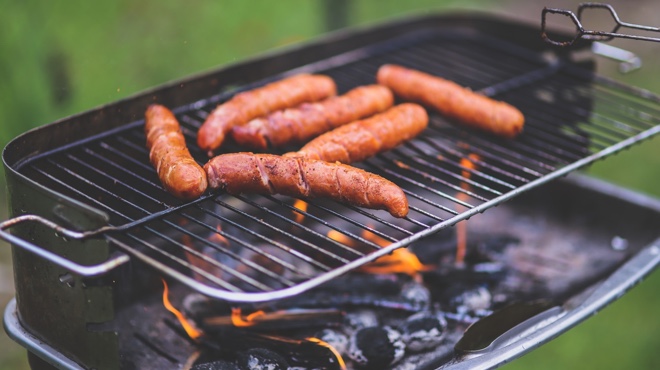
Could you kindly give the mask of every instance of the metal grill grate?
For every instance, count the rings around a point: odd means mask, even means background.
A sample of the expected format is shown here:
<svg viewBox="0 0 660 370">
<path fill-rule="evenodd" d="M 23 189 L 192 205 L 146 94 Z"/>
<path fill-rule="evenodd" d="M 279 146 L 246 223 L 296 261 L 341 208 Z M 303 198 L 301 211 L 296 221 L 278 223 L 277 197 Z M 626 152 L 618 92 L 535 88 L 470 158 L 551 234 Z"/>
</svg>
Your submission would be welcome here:
<svg viewBox="0 0 660 370">
<path fill-rule="evenodd" d="M 306 211 L 294 198 L 275 196 L 209 194 L 191 203 L 180 202 L 164 191 L 149 161 L 141 122 L 36 157 L 22 164 L 19 171 L 41 184 L 107 212 L 115 231 L 104 234 L 117 246 L 154 267 L 209 296 L 236 301 L 262 301 L 294 295 L 500 203 L 508 199 L 660 132 L 660 99 L 643 91 L 620 85 L 570 63 L 496 39 L 468 33 L 446 32 L 403 37 L 342 55 L 294 70 L 327 74 L 335 79 L 341 93 L 361 84 L 374 83 L 378 67 L 386 63 L 396 63 L 440 76 L 517 106 L 527 117 L 523 135 L 510 142 L 455 126 L 433 112 L 428 129 L 414 141 L 356 165 L 379 174 L 402 186 L 410 201 L 410 213 L 405 219 L 395 219 L 385 212 L 365 210 L 320 199 L 308 201 Z M 175 110 L 194 157 L 202 164 L 207 159 L 195 144 L 196 132 L 208 113 L 230 94 L 224 93 Z"/>
</svg>

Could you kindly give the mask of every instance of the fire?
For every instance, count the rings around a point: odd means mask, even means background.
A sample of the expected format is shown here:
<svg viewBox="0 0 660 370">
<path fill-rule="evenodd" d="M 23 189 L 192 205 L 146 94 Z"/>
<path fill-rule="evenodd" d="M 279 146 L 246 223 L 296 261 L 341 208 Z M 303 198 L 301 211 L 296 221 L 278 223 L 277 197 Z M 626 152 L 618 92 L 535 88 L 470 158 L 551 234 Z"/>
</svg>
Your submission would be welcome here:
<svg viewBox="0 0 660 370">
<path fill-rule="evenodd" d="M 193 322 L 189 321 L 184 315 L 181 311 L 177 310 L 170 302 L 168 297 L 169 291 L 168 285 L 164 279 L 162 281 L 164 286 L 163 295 L 163 304 L 167 310 L 175 315 L 190 338 L 196 339 L 203 335 L 203 332 L 196 328 Z"/>
<path fill-rule="evenodd" d="M 298 199 L 295 200 L 293 207 L 298 209 L 303 212 L 306 212 L 308 207 L 308 203 L 302 200 Z M 305 220 L 305 215 L 301 213 L 295 212 L 294 213 L 295 220 L 297 223 L 301 223 Z"/>
<path fill-rule="evenodd" d="M 232 308 L 231 320 L 232 324 L 236 327 L 247 327 L 255 325 L 256 323 L 255 319 L 265 315 L 265 312 L 260 310 L 252 313 L 244 317 L 242 315 L 241 308 Z"/>
<path fill-rule="evenodd" d="M 370 231 L 366 229 L 362 231 L 362 237 L 382 247 L 385 247 L 391 244 L 391 242 L 385 239 Z"/>
<path fill-rule="evenodd" d="M 372 262 L 361 267 L 360 270 L 367 273 L 378 274 L 402 273 L 413 277 L 417 279 L 420 272 L 427 271 L 435 268 L 435 266 L 429 265 L 424 265 L 415 254 L 404 248 L 394 250 L 390 255 L 385 255 Z"/>
<path fill-rule="evenodd" d="M 360 270 L 367 273 L 378 274 L 403 273 L 418 279 L 420 272 L 433 269 L 436 266 L 424 265 L 415 254 L 404 248 L 393 250 L 391 254 L 385 255 L 372 262 L 361 267 Z M 362 237 L 384 248 L 392 243 L 391 242 L 370 231 L 365 229 L 362 233 Z"/>
<path fill-rule="evenodd" d="M 359 271 L 374 274 L 384 274 L 401 273 L 409 275 L 416 279 L 419 279 L 419 272 L 428 271 L 436 267 L 431 265 L 424 265 L 415 254 L 404 248 L 393 250 L 391 254 L 383 256 L 374 261 L 359 268 Z M 390 241 L 366 229 L 360 234 L 363 238 L 376 244 L 382 247 L 386 247 L 392 243 Z M 330 230 L 327 234 L 328 237 L 334 240 L 356 248 L 356 241 L 335 230 Z"/>
<path fill-rule="evenodd" d="M 336 358 L 341 369 L 342 370 L 346 370 L 346 366 L 344 361 L 341 355 L 337 349 L 336 349 L 328 343 L 317 338 L 313 337 L 308 337 L 310 338 L 306 338 L 306 340 L 327 348 L 331 351 Z"/>
<path fill-rule="evenodd" d="M 226 237 L 221 234 L 222 230 L 222 226 L 218 225 L 216 227 L 217 232 L 211 235 L 208 240 L 212 242 L 217 242 L 222 244 L 226 246 L 229 246 L 229 241 Z"/>
<path fill-rule="evenodd" d="M 456 224 L 457 240 L 457 248 L 455 260 L 456 265 L 463 265 L 467 248 L 467 225 L 465 221 L 461 221 Z M 471 172 L 468 170 L 473 170 L 477 167 L 474 162 L 479 160 L 481 158 L 476 154 L 470 153 L 467 158 L 462 158 L 460 161 L 460 165 L 465 169 L 460 173 L 464 178 L 469 179 L 471 178 Z M 467 203 L 468 197 L 467 193 L 459 192 L 456 198 Z M 461 182 L 461 188 L 467 191 L 469 191 L 471 187 L 467 182 Z M 463 206 L 457 204 L 457 210 L 459 213 L 463 210 Z"/>
<path fill-rule="evenodd" d="M 331 239 L 341 243 L 349 246 L 354 247 L 356 246 L 353 240 L 344 234 L 339 232 L 335 230 L 331 230 L 327 232 L 327 236 Z"/>
</svg>

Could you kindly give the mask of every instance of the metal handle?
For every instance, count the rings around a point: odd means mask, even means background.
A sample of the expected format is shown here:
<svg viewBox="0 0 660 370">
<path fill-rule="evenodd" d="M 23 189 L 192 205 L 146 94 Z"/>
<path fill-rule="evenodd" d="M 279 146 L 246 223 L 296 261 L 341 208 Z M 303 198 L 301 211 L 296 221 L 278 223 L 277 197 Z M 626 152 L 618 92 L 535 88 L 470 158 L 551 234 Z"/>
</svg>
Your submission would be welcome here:
<svg viewBox="0 0 660 370">
<path fill-rule="evenodd" d="M 96 230 L 85 232 L 80 232 L 67 229 L 51 221 L 40 216 L 32 215 L 23 215 L 0 223 L 0 238 L 16 246 L 24 249 L 81 276 L 88 277 L 97 276 L 108 272 L 116 267 L 129 261 L 131 257 L 122 253 L 100 264 L 87 266 L 76 263 L 25 240 L 11 234 L 5 230 L 22 223 L 29 222 L 36 222 L 54 230 L 57 233 L 71 239 L 80 240 L 95 236 L 112 229 L 111 227 L 104 227 Z"/>
<path fill-rule="evenodd" d="M 565 47 L 570 46 L 580 39 L 600 41 L 609 41 L 615 38 L 622 38 L 656 42 L 660 42 L 660 38 L 617 33 L 621 27 L 638 30 L 656 32 L 660 32 L 660 28 L 635 24 L 624 22 L 619 19 L 618 15 L 611 5 L 598 3 L 583 3 L 578 6 L 578 12 L 577 16 L 572 11 L 554 8 L 544 8 L 542 12 L 541 35 L 544 41 L 557 46 Z M 562 42 L 553 40 L 549 38 L 546 32 L 546 18 L 548 13 L 568 16 L 576 26 L 578 32 L 575 38 L 571 40 Z M 616 24 L 611 32 L 585 30 L 581 23 L 582 13 L 585 9 L 594 9 L 599 8 L 608 10 Z"/>
</svg>

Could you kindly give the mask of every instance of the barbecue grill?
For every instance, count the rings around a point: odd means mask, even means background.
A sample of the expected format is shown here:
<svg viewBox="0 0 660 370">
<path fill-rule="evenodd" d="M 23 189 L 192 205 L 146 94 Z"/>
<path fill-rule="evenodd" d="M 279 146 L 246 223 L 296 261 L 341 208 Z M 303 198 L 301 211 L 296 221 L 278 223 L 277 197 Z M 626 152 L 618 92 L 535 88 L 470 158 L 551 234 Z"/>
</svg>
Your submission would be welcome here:
<svg viewBox="0 0 660 370">
<path fill-rule="evenodd" d="M 2 237 L 12 243 L 17 293 L 16 303 L 9 306 L 5 318 L 10 334 L 47 362 L 66 368 L 98 368 L 141 363 L 138 356 L 121 345 L 126 335 L 121 317 L 159 284 L 158 276 L 165 276 L 181 288 L 230 303 L 259 303 L 294 297 L 334 280 L 397 249 L 423 242 L 461 221 L 499 211 L 499 206 L 523 207 L 517 197 L 548 208 L 541 200 L 545 191 L 565 207 L 556 214 L 579 210 L 573 191 L 597 203 L 607 202 L 641 216 L 616 232 L 627 236 L 628 252 L 552 298 L 574 299 L 573 306 L 542 316 L 554 325 L 537 325 L 519 346 L 496 347 L 478 357 L 455 357 L 446 367 L 496 366 L 552 338 L 615 299 L 656 267 L 659 259 L 656 230 L 660 209 L 657 202 L 585 180 L 549 183 L 660 132 L 660 97 L 647 91 L 624 85 L 594 73 L 591 59 L 576 60 L 574 51 L 590 47 L 590 41 L 580 40 L 569 51 L 544 44 L 536 27 L 488 15 L 456 14 L 418 17 L 367 29 L 341 32 L 289 50 L 253 59 L 169 85 L 30 131 L 12 141 L 3 152 L 13 219 L 3 223 Z M 301 72 L 331 75 L 341 93 L 359 85 L 373 83 L 379 65 L 395 63 L 438 75 L 518 107 L 526 116 L 525 132 L 512 142 L 465 129 L 432 112 L 428 129 L 414 141 L 356 165 L 400 184 L 410 201 L 410 215 L 400 220 L 383 213 L 317 199 L 300 203 L 290 197 L 209 193 L 194 201 L 182 202 L 163 190 L 147 158 L 142 118 L 147 105 L 156 102 L 174 108 L 194 157 L 202 164 L 208 158 L 194 145 L 197 129 L 215 106 L 237 93 Z M 192 345 L 177 335 L 165 349 L 143 340 L 167 367 L 183 363 L 171 347 L 183 352 Z M 614 227 L 617 221 L 590 213 L 601 222 L 597 230 Z M 387 241 L 385 246 L 363 236 L 365 231 Z M 444 354 L 429 362 L 429 366 L 441 367 Z M 54 308 L 46 313 L 35 308 L 45 303 Z M 584 290 L 598 281 L 607 283 L 593 290 Z M 229 144 L 224 152 L 241 150 Z"/>
</svg>

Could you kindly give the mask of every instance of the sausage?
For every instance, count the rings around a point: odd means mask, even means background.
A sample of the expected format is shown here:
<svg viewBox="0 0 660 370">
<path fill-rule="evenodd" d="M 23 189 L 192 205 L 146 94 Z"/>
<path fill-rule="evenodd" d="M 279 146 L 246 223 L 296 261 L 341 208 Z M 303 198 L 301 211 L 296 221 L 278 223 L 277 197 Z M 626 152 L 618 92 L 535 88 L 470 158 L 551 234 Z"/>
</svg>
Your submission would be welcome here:
<svg viewBox="0 0 660 370">
<path fill-rule="evenodd" d="M 239 144 L 257 150 L 265 150 L 269 147 L 277 148 L 290 144 L 302 143 L 325 132 L 340 126 L 383 111 L 393 105 L 393 93 L 386 87 L 379 85 L 370 85 L 355 88 L 341 96 L 332 97 L 316 103 L 305 103 L 295 108 L 274 112 L 267 116 L 254 119 L 242 126 L 234 126 L 232 132 L 233 139 Z"/>
<path fill-rule="evenodd" d="M 210 154 L 219 148 L 223 142 L 227 133 L 235 126 L 245 124 L 250 120 L 274 111 L 292 107 L 305 102 L 317 101 L 336 94 L 336 85 L 330 77 L 322 75 L 316 75 L 300 74 L 248 91 L 237 94 L 228 101 L 217 106 L 209 115 L 199 130 L 197 140 L 199 147 Z"/>
<path fill-rule="evenodd" d="M 181 131 L 180 126 L 173 113 L 164 106 L 155 104 L 148 107 L 145 114 L 145 134 L 147 138 L 147 147 L 150 151 L 150 161 L 156 170 L 162 184 L 168 192 L 181 199 L 188 200 L 198 198 L 207 189 L 207 180 L 205 171 L 192 157 L 186 145 L 185 139 Z"/>
<path fill-rule="evenodd" d="M 317 137 L 309 142 L 297 152 L 288 153 L 284 156 L 296 156 L 332 162 L 351 163 L 358 162 L 384 151 L 391 149 L 421 133 L 428 125 L 428 116 L 424 108 L 414 103 L 404 103 L 391 108 L 380 114 L 342 126 Z"/>
<path fill-rule="evenodd" d="M 256 154 L 244 152 L 219 155 L 210 160 L 205 166 L 210 187 L 214 189 L 222 189 L 231 194 L 249 193 L 266 194 L 279 194 L 296 197 L 309 198 L 322 197 L 367 208 L 386 210 L 396 217 L 405 217 L 408 212 L 408 201 L 401 188 L 385 178 L 348 165 L 293 157 L 286 157 L 270 154 Z"/>
<path fill-rule="evenodd" d="M 507 138 L 514 138 L 522 131 L 525 119 L 522 113 L 516 108 L 504 102 L 498 101 L 474 92 L 455 83 L 429 74 L 395 65 L 384 65 L 379 68 L 377 75 L 378 83 L 389 87 L 395 95 L 405 100 L 417 102 L 434 109 L 446 116 L 471 127 L 495 134 Z"/>
</svg>

